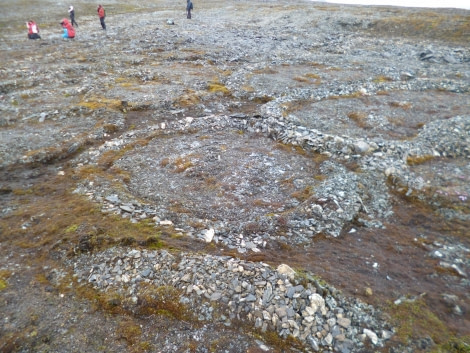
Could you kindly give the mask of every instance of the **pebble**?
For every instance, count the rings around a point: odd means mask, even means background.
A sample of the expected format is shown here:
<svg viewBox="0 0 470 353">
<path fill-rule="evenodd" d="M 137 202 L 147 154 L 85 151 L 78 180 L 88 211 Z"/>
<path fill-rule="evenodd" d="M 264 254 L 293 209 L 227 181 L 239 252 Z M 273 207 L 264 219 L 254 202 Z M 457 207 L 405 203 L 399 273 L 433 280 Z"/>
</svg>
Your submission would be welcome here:
<svg viewBox="0 0 470 353">
<path fill-rule="evenodd" d="M 303 243 L 321 232 L 337 238 L 346 224 L 355 218 L 361 221 L 363 226 L 383 228 L 382 221 L 393 215 L 393 210 L 387 194 L 381 191 L 388 188 L 386 178 L 392 178 L 397 185 L 407 185 L 409 194 L 426 192 L 426 181 L 415 173 L 404 159 L 405 151 L 411 151 L 415 154 L 424 156 L 438 153 L 457 158 L 470 156 L 470 139 L 461 139 L 462 134 L 470 134 L 470 117 L 456 117 L 431 123 L 425 126 L 414 141 L 391 142 L 383 141 L 379 143 L 342 136 L 332 136 L 313 129 L 310 130 L 292 123 L 278 120 L 272 117 L 259 117 L 253 118 L 240 114 L 230 116 L 213 115 L 201 118 L 184 119 L 168 122 L 166 129 L 181 130 L 191 128 L 220 130 L 229 127 L 245 130 L 249 126 L 251 130 L 262 132 L 283 143 L 302 146 L 320 153 L 327 153 L 332 157 L 320 166 L 322 172 L 327 178 L 315 188 L 315 194 L 327 204 L 312 203 L 305 206 L 306 218 L 300 221 L 292 219 L 289 224 L 293 234 L 287 241 L 294 243 Z M 246 234 L 244 239 L 232 235 L 233 230 L 227 229 L 228 225 L 220 222 L 218 226 L 208 223 L 208 229 L 213 229 L 215 234 L 201 233 L 202 240 L 208 242 L 217 241 L 241 253 L 262 251 L 270 239 L 269 234 L 257 233 L 252 236 Z M 167 215 L 151 205 L 145 210 L 121 201 L 117 195 L 98 195 L 96 187 L 92 186 L 80 192 L 86 193 L 91 192 L 96 200 L 104 198 L 108 203 L 108 211 L 117 208 L 137 219 L 152 216 L 161 225 L 171 225 L 169 220 L 162 221 Z M 346 157 L 353 158 L 360 164 L 363 171 L 360 183 L 356 173 L 346 170 L 338 161 Z M 360 155 L 346 155 L 349 146 L 353 146 Z M 190 230 L 185 223 L 186 234 L 197 234 L 196 230 Z M 368 216 L 367 221 L 359 215 L 365 211 Z M 139 138 L 139 134 L 133 134 L 128 140 Z M 112 141 L 107 141 L 108 146 L 113 146 Z M 360 184 L 367 185 L 361 189 Z M 122 140 L 122 136 L 115 140 Z"/>
<path fill-rule="evenodd" d="M 194 130 L 210 133 L 234 128 L 240 131 L 270 138 L 281 143 L 316 152 L 330 159 L 321 164 L 322 181 L 315 184 L 316 199 L 291 203 L 300 216 L 288 220 L 289 231 L 281 240 L 287 243 L 304 244 L 320 233 L 335 237 L 354 219 L 363 227 L 380 228 L 394 213 L 386 189 L 390 180 L 397 188 L 404 188 L 409 196 L 416 196 L 440 208 L 439 199 L 431 199 L 425 194 L 427 182 L 416 169 L 406 163 L 407 156 L 464 159 L 470 158 L 470 115 L 454 116 L 425 124 L 414 138 L 402 140 L 387 140 L 380 137 L 368 138 L 325 133 L 328 129 L 311 129 L 297 123 L 294 115 L 285 116 L 284 106 L 307 99 L 318 102 L 354 95 L 372 96 L 378 92 L 421 91 L 438 91 L 469 94 L 468 80 L 449 78 L 458 76 L 467 77 L 468 48 L 456 49 L 437 44 L 384 41 L 383 50 L 367 50 L 377 39 L 366 39 L 338 28 L 368 28 L 370 21 L 342 15 L 340 19 L 318 18 L 311 36 L 307 37 L 290 24 L 290 16 L 279 18 L 274 25 L 286 25 L 289 35 L 260 36 L 259 29 L 232 29 L 229 36 L 222 30 L 211 33 L 210 39 L 227 46 L 223 52 L 210 54 L 204 61 L 227 63 L 240 61 L 246 64 L 231 73 L 225 83 L 235 96 L 239 94 L 254 69 L 264 69 L 267 62 L 280 67 L 300 63 L 326 63 L 334 57 L 344 61 L 330 63 L 345 70 L 350 62 L 359 60 L 364 52 L 374 55 L 370 61 L 371 72 L 393 78 L 388 82 L 375 82 L 365 79 L 342 82 L 338 80 L 323 84 L 274 92 L 268 88 L 258 87 L 253 97 L 273 97 L 271 101 L 263 104 L 257 116 L 248 116 L 241 113 L 212 115 L 211 111 L 225 111 L 224 107 L 205 107 L 206 116 L 176 118 L 185 111 L 173 111 L 174 119 L 125 133 L 96 147 L 90 147 L 107 136 L 102 132 L 77 125 L 85 140 L 74 142 L 76 135 L 64 136 L 63 125 L 54 130 L 51 124 L 39 124 L 49 129 L 42 135 L 56 138 L 38 145 L 36 138 L 32 147 L 22 141 L 25 127 L 14 130 L 15 119 L 59 120 L 66 124 L 69 117 L 76 123 L 99 118 L 123 128 L 126 119 L 122 112 L 97 110 L 96 114 L 86 118 L 76 109 L 39 113 L 40 105 L 28 107 L 28 117 L 11 105 L 12 101 L 21 88 L 14 76 L 4 80 L 1 107 L 6 112 L 2 123 L 13 127 L 3 130 L 17 138 L 3 137 L 14 142 L 1 147 L 0 167 L 48 161 L 51 156 L 47 152 L 32 154 L 26 152 L 73 140 L 63 151 L 71 155 L 87 147 L 74 161 L 77 167 L 95 164 L 104 153 L 118 150 L 157 130 L 167 133 Z M 394 328 L 367 313 L 372 308 L 356 301 L 333 294 L 335 290 L 313 281 L 298 283 L 292 268 L 273 269 L 262 263 L 251 263 L 232 258 L 184 254 L 178 259 L 166 252 L 112 250 L 76 258 L 75 270 L 79 280 L 89 283 L 101 290 L 112 288 L 131 292 L 131 302 L 138 303 L 139 284 L 147 280 L 156 285 L 176 285 L 197 302 L 206 300 L 221 303 L 228 298 L 227 318 L 246 317 L 256 328 L 273 328 L 284 337 L 291 334 L 309 345 L 313 351 L 333 350 L 341 352 L 361 351 L 361 338 L 379 346 L 392 337 Z M 135 222 L 149 218 L 158 226 L 177 226 L 180 233 L 207 242 L 220 243 L 241 253 L 260 252 L 273 240 L 269 231 L 241 234 L 223 219 L 215 224 L 201 220 L 206 230 L 202 233 L 186 225 L 192 219 L 172 219 L 161 204 L 142 204 L 97 182 L 78 186 L 76 192 L 86 195 L 102 205 L 102 212 L 119 214 Z M 431 244 L 428 255 L 438 260 L 441 268 L 452 270 L 465 281 L 469 272 L 468 248 L 441 244 Z M 174 51 L 175 40 L 163 37 L 165 31 L 141 31 L 138 46 L 129 39 L 129 30 L 139 27 L 126 26 L 120 34 L 127 46 L 125 53 L 133 56 L 153 39 L 166 52 Z M 62 82 L 61 66 L 32 75 L 35 82 Z M 157 78 L 139 69 L 142 60 L 134 60 L 132 70 L 126 73 L 147 83 Z M 62 93 L 86 95 L 99 89 L 86 81 L 79 85 L 69 84 L 72 88 Z M 464 206 L 468 204 L 469 184 L 464 182 L 456 190 L 455 201 Z M 177 42 L 187 44 L 198 40 L 191 31 L 181 31 Z M 448 219 L 468 219 L 462 214 L 443 208 L 438 211 Z M 267 161 L 264 167 L 282 181 L 282 172 L 276 164 Z M 360 177 L 342 166 L 345 161 L 356 164 L 361 170 Z M 135 104 L 156 100 L 152 95 L 134 95 Z M 439 175 L 454 177 L 454 171 L 439 166 Z M 462 309 L 455 303 L 451 303 L 452 312 L 462 316 Z M 284 209 L 273 211 L 272 226 Z M 204 319 L 208 315 L 201 306 L 194 305 Z M 381 57 L 385 58 L 395 67 L 384 67 Z M 87 75 L 89 82 L 95 79 L 92 69 Z M 464 176 L 469 174 L 468 168 L 458 172 Z M 174 19 L 166 19 L 167 25 L 174 25 Z M 26 230 L 32 224 L 26 221 L 22 226 Z M 199 142 L 186 148 L 200 148 Z M 113 84 L 116 77 L 106 75 Z M 4 66 L 5 76 L 11 68 Z M 441 186 L 432 180 L 430 186 Z M 118 38 L 108 43 L 119 44 Z M 103 81 L 107 78 L 97 71 Z M 317 56 L 315 48 L 322 48 Z M 384 128 L 379 122 L 375 128 Z M 275 49 L 270 50 L 274 39 Z M 253 66 L 250 73 L 246 66 Z"/>
<path fill-rule="evenodd" d="M 252 262 L 225 256 L 201 255 L 182 253 L 176 257 L 165 250 L 156 251 L 119 248 L 112 248 L 101 252 L 90 254 L 83 254 L 69 261 L 79 282 L 87 282 L 100 291 L 116 290 L 132 302 L 137 303 L 139 296 L 144 294 L 140 290 L 140 283 L 150 284 L 157 287 L 170 285 L 181 290 L 185 299 L 180 299 L 187 303 L 198 316 L 206 320 L 207 316 L 203 302 L 214 302 L 224 317 L 251 322 L 254 327 L 275 330 L 282 337 L 293 336 L 309 345 L 314 351 L 333 349 L 336 345 L 346 343 L 351 352 L 355 352 L 355 346 L 360 347 L 360 336 L 356 333 L 363 332 L 375 346 L 382 346 L 393 334 L 394 328 L 382 318 L 380 311 L 355 299 L 344 297 L 332 287 L 320 285 L 314 278 L 307 280 L 298 278 L 292 268 L 284 264 L 275 269 L 262 262 Z M 319 293 L 317 288 L 323 288 L 323 296 Z M 375 332 L 385 332 L 380 338 Z M 224 323 L 230 325 L 230 320 Z"/>
</svg>

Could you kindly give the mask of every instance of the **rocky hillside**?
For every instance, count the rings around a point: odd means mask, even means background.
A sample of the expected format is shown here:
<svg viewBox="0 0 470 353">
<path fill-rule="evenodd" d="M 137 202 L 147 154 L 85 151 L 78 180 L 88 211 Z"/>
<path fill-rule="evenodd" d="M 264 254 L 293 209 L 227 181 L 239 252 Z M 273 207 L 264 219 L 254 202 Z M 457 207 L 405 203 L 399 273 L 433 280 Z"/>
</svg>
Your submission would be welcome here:
<svg viewBox="0 0 470 353">
<path fill-rule="evenodd" d="M 68 2 L 3 1 L 0 17 L 0 142 L 0 312 L 0 352 L 467 352 L 470 348 L 470 239 L 467 231 L 470 224 L 470 13 L 466 10 L 347 6 L 301 1 L 195 1 L 192 19 L 186 19 L 185 3 L 134 1 L 105 3 L 107 31 L 101 29 L 94 3 L 79 0 L 74 4 L 78 26 L 75 40 L 62 40 L 59 21 L 67 16 Z M 26 19 L 37 21 L 42 40 L 27 40 Z"/>
</svg>

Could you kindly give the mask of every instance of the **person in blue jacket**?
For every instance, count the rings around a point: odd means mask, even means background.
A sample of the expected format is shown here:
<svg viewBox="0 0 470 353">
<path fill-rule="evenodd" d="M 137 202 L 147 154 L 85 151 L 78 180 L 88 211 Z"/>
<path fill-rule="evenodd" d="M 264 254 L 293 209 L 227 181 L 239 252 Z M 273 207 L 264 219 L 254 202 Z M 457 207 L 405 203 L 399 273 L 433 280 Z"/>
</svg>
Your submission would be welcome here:
<svg viewBox="0 0 470 353">
<path fill-rule="evenodd" d="M 193 10 L 193 4 L 191 0 L 187 0 L 187 5 L 186 9 L 187 13 L 187 18 L 190 19 L 191 19 L 191 10 Z"/>
</svg>

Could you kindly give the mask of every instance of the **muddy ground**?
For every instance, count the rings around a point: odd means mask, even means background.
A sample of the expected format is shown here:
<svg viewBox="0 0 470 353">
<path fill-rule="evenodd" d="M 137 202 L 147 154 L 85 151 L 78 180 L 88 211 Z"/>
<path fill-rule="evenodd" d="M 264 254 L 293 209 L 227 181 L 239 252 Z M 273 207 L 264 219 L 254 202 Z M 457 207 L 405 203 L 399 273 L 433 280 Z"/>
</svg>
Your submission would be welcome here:
<svg viewBox="0 0 470 353">
<path fill-rule="evenodd" d="M 380 351 L 468 351 L 470 324 L 469 154 L 468 150 L 470 95 L 469 11 L 330 5 L 316 2 L 222 1 L 196 2 L 192 20 L 186 19 L 185 2 L 105 2 L 108 30 L 101 30 L 94 3 L 79 0 L 74 4 L 78 26 L 75 40 L 61 40 L 60 20 L 67 15 L 68 2 L 2 2 L 0 18 L 0 142 L 0 312 L 0 348 L 2 352 L 104 352 L 145 351 L 212 352 L 307 351 L 305 347 L 254 332 L 248 326 L 228 327 L 218 323 L 204 324 L 170 315 L 138 315 L 110 304 L 110 299 L 88 287 L 78 286 L 68 264 L 83 251 L 97 251 L 110 246 L 153 247 L 153 236 L 164 249 L 228 255 L 275 265 L 283 263 L 318 276 L 345 294 L 382 308 L 396 325 L 398 334 Z M 269 134 L 208 124 L 190 125 L 194 122 L 219 116 L 248 117 L 270 117 L 337 137 L 400 145 L 415 140 L 424 127 L 462 117 L 462 147 L 447 154 L 410 156 L 407 167 L 431 185 L 412 194 L 389 178 L 371 188 L 371 199 L 384 200 L 390 214 L 369 214 L 372 227 L 356 218 L 344 224 L 338 237 L 324 232 L 299 239 L 288 225 L 304 216 L 298 205 L 314 196 L 309 193 L 331 175 L 320 166 L 333 156 L 273 140 Z M 103 197 L 116 194 L 157 208 L 161 220 L 172 220 L 173 228 L 147 221 L 139 223 L 103 211 Z M 270 241 L 260 253 L 239 251 L 235 248 L 203 242 L 196 233 L 211 226 L 222 233 L 268 233 Z M 30 18 L 39 23 L 42 40 L 27 40 L 25 21 Z M 356 157 L 336 162 L 360 177 L 363 172 Z M 278 216 L 276 223 L 261 222 L 267 214 Z M 178 121 L 189 122 L 186 129 L 171 128 Z M 82 248 L 84 236 L 99 240 Z"/>
</svg>

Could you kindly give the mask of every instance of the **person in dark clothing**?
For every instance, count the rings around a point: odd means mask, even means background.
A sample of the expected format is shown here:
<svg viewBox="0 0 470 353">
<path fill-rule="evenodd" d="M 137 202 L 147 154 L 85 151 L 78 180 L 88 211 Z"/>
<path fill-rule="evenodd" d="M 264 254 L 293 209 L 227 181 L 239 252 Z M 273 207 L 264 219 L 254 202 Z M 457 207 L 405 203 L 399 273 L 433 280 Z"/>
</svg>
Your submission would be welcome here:
<svg viewBox="0 0 470 353">
<path fill-rule="evenodd" d="M 101 25 L 103 30 L 106 30 L 106 26 L 104 21 L 105 19 L 105 11 L 102 5 L 98 5 L 97 11 L 99 16 Z"/>
<path fill-rule="evenodd" d="M 191 0 L 187 0 L 187 5 L 186 9 L 187 13 L 187 18 L 190 19 L 191 19 L 191 10 L 193 10 L 193 4 Z"/>
<path fill-rule="evenodd" d="M 78 24 L 75 20 L 75 14 L 74 7 L 71 5 L 69 8 L 68 13 L 69 11 L 70 20 L 70 24 L 71 22 L 72 26 L 76 25 L 78 28 Z"/>
</svg>

